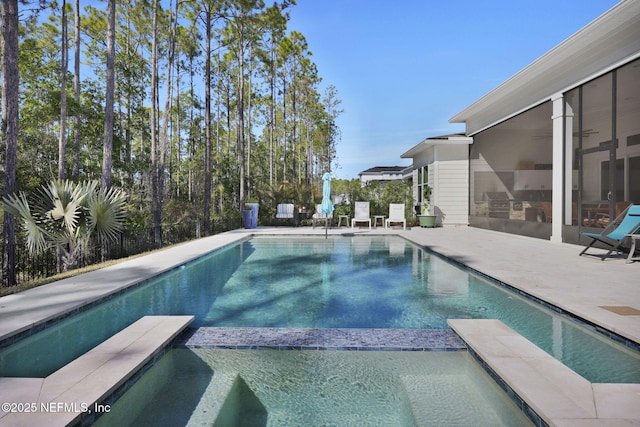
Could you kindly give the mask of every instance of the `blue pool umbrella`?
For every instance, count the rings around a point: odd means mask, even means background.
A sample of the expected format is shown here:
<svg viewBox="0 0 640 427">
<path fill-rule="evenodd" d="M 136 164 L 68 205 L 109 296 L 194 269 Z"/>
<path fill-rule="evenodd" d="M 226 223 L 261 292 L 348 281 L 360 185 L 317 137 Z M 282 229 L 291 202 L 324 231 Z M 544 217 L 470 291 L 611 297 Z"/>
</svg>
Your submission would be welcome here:
<svg viewBox="0 0 640 427">
<path fill-rule="evenodd" d="M 321 213 L 328 217 L 330 215 L 331 215 L 334 209 L 333 205 L 331 201 L 331 176 L 327 171 L 323 176 L 323 197 L 321 205 Z M 328 226 L 328 219 L 325 219 L 325 231 Z"/>
</svg>

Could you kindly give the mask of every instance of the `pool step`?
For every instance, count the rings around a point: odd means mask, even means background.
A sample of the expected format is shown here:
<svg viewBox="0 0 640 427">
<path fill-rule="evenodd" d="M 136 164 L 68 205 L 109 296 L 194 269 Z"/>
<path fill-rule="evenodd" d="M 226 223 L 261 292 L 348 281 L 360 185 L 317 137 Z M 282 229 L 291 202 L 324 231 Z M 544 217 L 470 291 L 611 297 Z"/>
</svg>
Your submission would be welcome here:
<svg viewBox="0 0 640 427">
<path fill-rule="evenodd" d="M 109 406 L 99 406 L 101 402 L 132 376 L 159 352 L 163 350 L 173 339 L 193 321 L 193 316 L 145 316 L 131 325 L 57 371 L 45 378 L 0 378 L 0 402 L 9 402 L 0 409 L 0 425 L 23 426 L 65 426 L 76 423 L 91 412 L 108 410 Z"/>
<path fill-rule="evenodd" d="M 493 377 L 499 384 L 503 382 L 522 401 L 523 409 L 533 419 L 540 417 L 538 425 L 567 426 L 589 426 L 636 425 L 640 423 L 640 384 L 596 384 L 590 382 L 551 356 L 498 320 L 486 319 L 455 319 L 447 322 L 469 347 L 498 378 Z"/>
</svg>

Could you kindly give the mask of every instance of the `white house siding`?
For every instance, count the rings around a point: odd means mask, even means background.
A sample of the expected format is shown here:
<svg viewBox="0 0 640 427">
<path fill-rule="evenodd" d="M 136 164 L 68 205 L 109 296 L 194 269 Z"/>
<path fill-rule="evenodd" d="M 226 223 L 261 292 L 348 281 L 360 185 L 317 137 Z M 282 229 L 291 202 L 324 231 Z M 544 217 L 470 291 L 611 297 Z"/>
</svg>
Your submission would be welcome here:
<svg viewBox="0 0 640 427">
<path fill-rule="evenodd" d="M 404 158 L 411 158 L 413 162 L 413 177 L 414 199 L 417 204 L 422 202 L 419 185 L 419 170 L 424 170 L 432 191 L 431 196 L 431 212 L 437 215 L 438 225 L 469 225 L 469 145 L 473 143 L 473 139 L 460 134 L 454 134 L 440 137 L 427 138 L 400 156 Z"/>
<path fill-rule="evenodd" d="M 437 161 L 430 165 L 430 175 L 433 169 L 433 182 L 430 177 L 430 181 L 438 184 L 433 186 L 432 202 L 438 215 L 438 221 L 443 225 L 468 225 L 468 210 L 469 202 L 468 189 L 469 181 L 468 160 L 464 159 L 462 160 L 455 160 Z"/>
</svg>

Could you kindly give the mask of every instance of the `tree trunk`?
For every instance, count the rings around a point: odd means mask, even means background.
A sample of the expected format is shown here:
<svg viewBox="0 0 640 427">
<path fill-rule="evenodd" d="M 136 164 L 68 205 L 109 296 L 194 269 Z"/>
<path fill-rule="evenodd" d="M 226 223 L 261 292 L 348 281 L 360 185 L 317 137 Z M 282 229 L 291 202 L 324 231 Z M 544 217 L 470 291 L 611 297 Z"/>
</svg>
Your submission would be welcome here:
<svg viewBox="0 0 640 427">
<path fill-rule="evenodd" d="M 158 86 L 158 54 L 157 41 L 158 33 L 157 26 L 158 0 L 154 0 L 153 5 L 153 23 L 152 46 L 152 64 L 151 87 L 151 168 L 152 190 L 152 214 L 154 225 L 154 242 L 156 247 L 160 247 L 162 243 L 161 216 L 161 206 L 159 190 L 159 169 L 158 136 L 157 127 L 158 121 L 157 117 L 158 113 L 158 98 L 157 94 Z"/>
<path fill-rule="evenodd" d="M 74 179 L 78 179 L 80 172 L 80 155 L 81 151 L 80 140 L 81 111 L 80 104 L 81 100 L 80 83 L 80 46 L 81 42 L 80 35 L 80 0 L 75 0 L 74 13 L 74 42 L 75 46 L 74 59 L 74 96 L 77 106 L 77 110 L 75 114 L 74 137 L 74 165 L 72 175 Z"/>
<path fill-rule="evenodd" d="M 283 109 L 282 129 L 283 135 L 283 144 L 282 151 L 283 149 L 282 160 L 282 167 L 283 173 L 282 182 L 287 182 L 287 172 L 286 168 L 287 160 L 287 104 L 286 100 L 287 94 L 287 90 L 286 71 L 285 69 L 283 77 L 282 89 Z"/>
<path fill-rule="evenodd" d="M 205 176 L 203 202 L 203 226 L 205 236 L 210 234 L 211 186 L 212 175 L 211 156 L 211 63 L 211 38 L 212 14 L 210 10 L 206 10 L 206 38 L 205 61 L 205 154 Z"/>
<path fill-rule="evenodd" d="M 115 50 L 116 0 L 108 0 L 107 13 L 108 17 L 107 40 L 106 82 L 105 110 L 104 133 L 103 159 L 102 166 L 102 178 L 101 182 L 103 191 L 108 190 L 111 186 L 112 152 L 113 140 L 114 112 L 115 65 Z"/>
<path fill-rule="evenodd" d="M 18 35 L 18 0 L 2 0 L 2 47 L 2 125 L 0 130 L 6 147 L 5 168 L 5 195 L 14 193 L 16 185 L 18 125 L 19 107 L 19 82 L 18 53 L 19 46 Z M 12 286 L 16 284 L 15 258 L 15 221 L 12 215 L 5 211 L 3 224 L 4 240 L 3 263 L 3 286 Z"/>
<path fill-rule="evenodd" d="M 246 126 L 246 150 L 247 154 L 246 159 L 246 176 L 247 188 L 246 193 L 248 198 L 252 198 L 251 189 L 252 189 L 251 180 L 251 168 L 252 146 L 251 131 L 252 125 L 251 118 L 252 110 L 251 112 L 252 105 L 251 100 L 252 80 L 251 61 L 248 66 L 249 73 L 248 71 L 247 94 L 248 92 L 247 101 L 247 105 L 246 109 L 247 113 Z M 251 58 L 251 49 L 249 53 L 249 58 Z"/>
<path fill-rule="evenodd" d="M 61 25 L 61 77 L 60 81 L 61 87 L 60 121 L 59 138 L 58 178 L 61 182 L 65 177 L 65 163 L 66 141 L 66 119 L 67 115 L 66 82 L 66 77 L 68 69 L 68 40 L 67 25 L 66 0 L 62 0 Z"/>
<path fill-rule="evenodd" d="M 217 73 L 216 80 L 217 84 L 216 111 L 216 164 L 218 171 L 216 174 L 216 178 L 217 188 L 219 188 L 218 197 L 218 213 L 223 214 L 224 212 L 224 191 L 220 183 L 222 179 L 219 171 L 222 157 L 221 122 L 221 106 L 222 94 L 221 61 L 221 49 L 218 47 L 217 56 Z M 220 47 L 221 43 L 218 39 L 218 46 Z"/>
<path fill-rule="evenodd" d="M 171 16 L 171 28 L 170 43 L 167 67 L 167 78 L 164 110 L 163 108 L 162 122 L 160 136 L 160 143 L 157 167 L 157 181 L 158 185 L 157 196 L 157 214 L 156 234 L 161 238 L 162 233 L 161 222 L 161 218 L 164 194 L 165 172 L 166 155 L 169 144 L 169 123 L 171 107 L 170 102 L 171 98 L 172 80 L 172 73 L 174 58 L 177 15 L 179 5 L 179 1 L 176 1 L 175 17 Z M 157 37 L 157 31 L 154 31 L 154 37 Z M 161 239 L 160 241 L 156 243 L 161 243 Z"/>
<path fill-rule="evenodd" d="M 269 112 L 270 116 L 269 137 L 269 172 L 270 186 L 273 187 L 274 183 L 274 132 L 276 125 L 276 99 L 275 88 L 276 84 L 275 67 L 275 48 L 272 47 L 271 52 L 270 77 L 270 99 Z M 272 46 L 276 45 L 274 44 L 272 36 Z"/>
<path fill-rule="evenodd" d="M 242 209 L 245 199 L 245 176 L 246 170 L 245 147 L 245 134 L 244 130 L 245 122 L 244 114 L 245 110 L 244 101 L 244 54 L 242 33 L 243 29 L 239 30 L 240 36 L 239 68 L 238 97 L 237 104 L 238 124 L 237 128 L 238 136 L 238 152 L 239 174 L 239 209 Z"/>
</svg>

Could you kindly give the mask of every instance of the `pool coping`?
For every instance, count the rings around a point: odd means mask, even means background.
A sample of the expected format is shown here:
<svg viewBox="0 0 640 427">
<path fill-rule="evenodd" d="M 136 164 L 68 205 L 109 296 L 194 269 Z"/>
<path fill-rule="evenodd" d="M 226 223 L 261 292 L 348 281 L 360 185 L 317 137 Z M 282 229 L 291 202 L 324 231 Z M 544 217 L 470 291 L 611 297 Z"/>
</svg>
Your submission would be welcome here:
<svg viewBox="0 0 640 427">
<path fill-rule="evenodd" d="M 449 319 L 449 324 L 469 347 L 470 353 L 523 411 L 536 425 L 571 426 L 580 425 L 591 426 L 632 425 L 640 420 L 640 408 L 637 396 L 640 396 L 640 384 L 603 384 L 590 382 L 545 352 L 500 321 L 493 319 Z"/>
<path fill-rule="evenodd" d="M 139 372 L 143 367 L 162 355 L 179 333 L 193 321 L 194 316 L 144 316 L 139 320 L 45 378 L 0 378 L 0 401 L 3 402 L 0 411 L 0 424 L 22 426 L 64 426 L 90 422 L 102 412 L 110 411 L 110 405 L 104 401 Z"/>
</svg>

